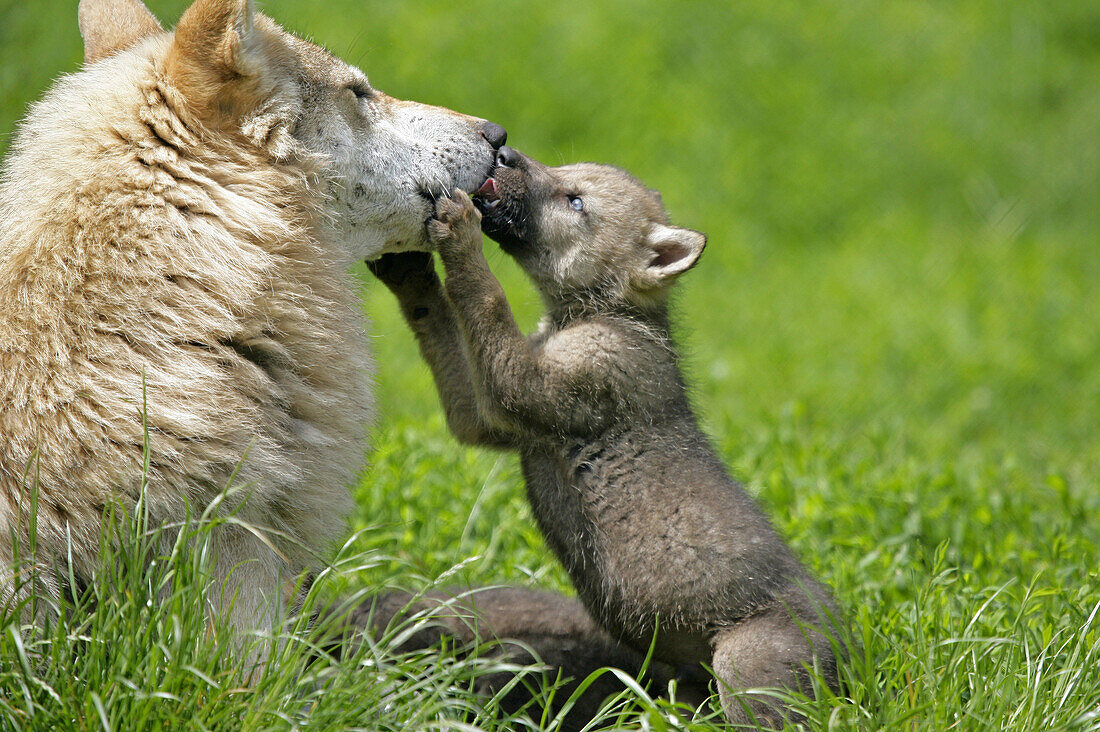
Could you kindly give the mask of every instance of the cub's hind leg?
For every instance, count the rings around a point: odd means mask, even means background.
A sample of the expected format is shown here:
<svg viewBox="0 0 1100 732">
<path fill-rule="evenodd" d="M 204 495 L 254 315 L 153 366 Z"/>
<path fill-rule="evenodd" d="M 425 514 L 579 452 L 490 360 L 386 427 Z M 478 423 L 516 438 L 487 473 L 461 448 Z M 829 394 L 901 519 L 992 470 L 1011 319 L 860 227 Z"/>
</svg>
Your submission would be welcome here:
<svg viewBox="0 0 1100 732">
<path fill-rule="evenodd" d="M 798 715 L 793 713 L 783 701 L 768 693 L 738 693 L 747 689 L 790 690 L 812 695 L 810 669 L 818 668 L 828 686 L 835 689 L 837 685 L 836 659 L 829 640 L 813 627 L 814 623 L 799 623 L 784 606 L 776 606 L 747 618 L 718 632 L 713 638 L 714 653 L 712 667 L 716 677 L 723 711 L 732 724 L 762 723 L 770 727 L 780 727 L 785 719 L 797 719 Z"/>
</svg>

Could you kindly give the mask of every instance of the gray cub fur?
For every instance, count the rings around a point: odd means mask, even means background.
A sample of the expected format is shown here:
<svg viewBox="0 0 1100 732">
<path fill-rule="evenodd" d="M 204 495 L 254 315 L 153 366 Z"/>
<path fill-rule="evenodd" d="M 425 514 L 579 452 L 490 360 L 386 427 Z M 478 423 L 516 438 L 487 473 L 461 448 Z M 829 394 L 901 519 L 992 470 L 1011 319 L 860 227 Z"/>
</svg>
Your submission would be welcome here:
<svg viewBox="0 0 1100 732">
<path fill-rule="evenodd" d="M 583 604 L 601 626 L 626 645 L 645 651 L 656 634 L 655 657 L 674 666 L 708 664 L 717 676 L 723 710 L 731 722 L 778 722 L 791 712 L 769 695 L 736 695 L 735 691 L 765 686 L 810 691 L 808 668 L 816 666 L 829 686 L 837 687 L 836 659 L 828 635 L 835 635 L 836 607 L 827 588 L 809 575 L 745 490 L 730 478 L 693 416 L 670 333 L 666 294 L 677 277 L 695 264 L 706 243 L 701 233 L 670 226 L 658 195 L 621 170 L 592 163 L 551 168 L 505 147 L 493 176 L 480 191 L 477 206 L 461 191 L 439 202 L 428 228 L 446 273 L 445 287 L 438 280 L 429 254 L 388 255 L 371 268 L 393 290 L 433 372 L 451 431 L 464 442 L 519 450 L 533 515 L 554 552 L 566 567 Z M 479 223 L 532 278 L 548 310 L 537 332 L 526 338 L 517 327 L 504 294 L 482 255 Z"/>
</svg>

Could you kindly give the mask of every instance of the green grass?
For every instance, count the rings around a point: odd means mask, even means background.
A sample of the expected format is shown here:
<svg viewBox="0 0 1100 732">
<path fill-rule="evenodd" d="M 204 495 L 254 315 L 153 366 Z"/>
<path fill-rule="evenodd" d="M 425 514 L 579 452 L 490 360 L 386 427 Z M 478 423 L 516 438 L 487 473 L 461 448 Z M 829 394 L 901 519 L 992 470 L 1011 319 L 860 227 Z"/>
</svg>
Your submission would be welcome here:
<svg viewBox="0 0 1100 732">
<path fill-rule="evenodd" d="M 898 0 L 727 2 L 470 3 L 269 0 L 262 5 L 276 18 L 362 66 L 386 92 L 482 115 L 508 126 L 512 144 L 550 163 L 587 159 L 623 164 L 662 193 L 675 222 L 709 233 L 708 252 L 684 282 L 677 310 L 697 405 L 718 448 L 809 565 L 836 589 L 857 640 L 844 697 L 811 706 L 812 726 L 842 729 L 1100 729 L 1100 428 L 1100 256 L 1100 7 L 1080 0 L 933 2 Z M 232 727 L 402 728 L 438 728 L 461 721 L 497 730 L 518 724 L 473 711 L 468 680 L 485 669 L 440 655 L 395 659 L 380 647 L 349 660 L 306 665 L 300 642 L 250 689 L 243 689 L 192 609 L 202 583 L 181 601 L 142 609 L 124 592 L 20 655 L 9 624 L 0 639 L 0 727 L 50 728 Z M 364 277 L 383 408 L 372 469 L 356 489 L 360 507 L 336 587 L 421 586 L 451 569 L 468 583 L 514 582 L 569 589 L 532 522 L 514 458 L 459 448 L 445 431 L 428 375 L 387 294 Z M 0 2 L 0 151 L 27 102 L 81 58 L 73 2 Z M 494 249 L 489 256 L 525 326 L 537 318 L 538 301 L 510 262 Z M 629 714 L 649 729 L 669 729 L 676 712 L 645 700 Z M 160 18 L 174 22 L 185 0 L 150 2 Z"/>
</svg>

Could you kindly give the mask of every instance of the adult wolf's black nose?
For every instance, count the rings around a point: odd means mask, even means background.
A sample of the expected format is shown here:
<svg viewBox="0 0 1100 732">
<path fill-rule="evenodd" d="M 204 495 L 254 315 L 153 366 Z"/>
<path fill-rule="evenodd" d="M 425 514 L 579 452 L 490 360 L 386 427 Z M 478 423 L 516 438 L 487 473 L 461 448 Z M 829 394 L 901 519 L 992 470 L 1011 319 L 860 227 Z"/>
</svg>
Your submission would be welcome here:
<svg viewBox="0 0 1100 732">
<path fill-rule="evenodd" d="M 492 122 L 486 121 L 481 124 L 480 133 L 494 149 L 498 149 L 506 142 L 507 136 L 507 132 L 503 126 Z"/>
<path fill-rule="evenodd" d="M 505 167 L 515 167 L 520 160 L 520 154 L 512 148 L 507 146 L 501 146 L 497 153 L 497 165 Z"/>
</svg>

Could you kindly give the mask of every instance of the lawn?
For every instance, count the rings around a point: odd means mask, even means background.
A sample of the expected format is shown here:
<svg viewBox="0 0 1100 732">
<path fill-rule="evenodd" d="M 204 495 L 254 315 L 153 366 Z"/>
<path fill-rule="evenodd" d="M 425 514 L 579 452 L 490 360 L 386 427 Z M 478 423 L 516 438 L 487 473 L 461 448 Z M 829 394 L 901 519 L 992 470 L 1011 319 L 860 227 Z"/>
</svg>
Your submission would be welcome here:
<svg viewBox="0 0 1100 732">
<path fill-rule="evenodd" d="M 511 144 L 549 163 L 594 159 L 622 165 L 662 192 L 674 222 L 707 232 L 710 242 L 699 266 L 682 280 L 676 317 L 698 411 L 721 454 L 813 570 L 834 587 L 852 627 L 854 648 L 843 696 L 810 705 L 812 729 L 1100 729 L 1100 269 L 1100 5 L 1079 0 L 932 2 L 865 0 L 502 2 L 265 0 L 261 6 L 287 27 L 319 41 L 368 72 L 373 84 L 393 95 L 452 107 L 506 125 Z M 0 636 L 0 729 L 188 727 L 454 728 L 461 722 L 499 730 L 517 724 L 478 710 L 466 690 L 478 664 L 439 654 L 393 661 L 381 647 L 307 671 L 299 645 L 248 689 L 235 686 L 198 619 L 188 618 L 184 601 L 157 614 L 120 594 L 117 617 L 97 608 L 79 631 L 63 628 L 25 653 L 12 624 Z M 444 574 L 471 585 L 506 582 L 570 591 L 532 521 L 514 457 L 459 447 L 446 431 L 430 379 L 388 293 L 361 272 L 379 370 L 374 465 L 355 490 L 359 507 L 339 581 L 356 590 L 388 584 L 418 588 Z M 0 154 L 25 107 L 58 75 L 78 67 L 81 51 L 73 0 L 0 1 Z M 709 721 L 641 699 L 617 723 L 650 729 L 713 729 Z M 487 240 L 486 250 L 525 328 L 537 321 L 539 302 L 514 265 Z M 173 24 L 186 0 L 149 0 L 160 19 Z M 117 639 L 124 650 L 111 654 L 86 651 Z M 153 621 L 151 640 L 134 639 Z"/>
</svg>

